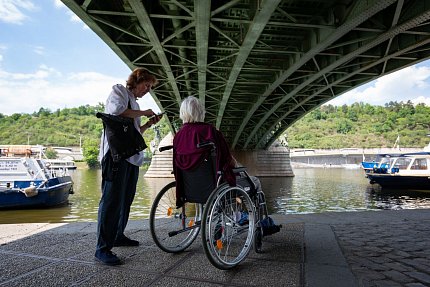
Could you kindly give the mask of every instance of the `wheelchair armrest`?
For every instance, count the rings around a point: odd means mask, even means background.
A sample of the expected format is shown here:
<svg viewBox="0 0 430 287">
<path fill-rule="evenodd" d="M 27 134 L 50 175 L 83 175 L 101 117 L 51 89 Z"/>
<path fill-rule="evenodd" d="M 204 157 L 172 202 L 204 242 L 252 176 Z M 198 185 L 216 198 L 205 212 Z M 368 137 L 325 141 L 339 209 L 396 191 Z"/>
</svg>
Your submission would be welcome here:
<svg viewBox="0 0 430 287">
<path fill-rule="evenodd" d="M 213 150 L 215 147 L 215 146 L 214 142 L 209 141 L 205 141 L 205 142 L 198 143 L 197 146 L 198 149 L 207 147 L 211 147 Z"/>
<path fill-rule="evenodd" d="M 236 167 L 232 169 L 233 173 L 236 174 L 243 172 L 246 172 L 246 167 Z M 223 173 L 223 171 L 219 171 L 218 170 L 217 175 L 222 175 Z"/>
<path fill-rule="evenodd" d="M 244 172 L 246 171 L 246 167 L 236 167 L 231 170 L 236 174 L 239 173 Z"/>
</svg>

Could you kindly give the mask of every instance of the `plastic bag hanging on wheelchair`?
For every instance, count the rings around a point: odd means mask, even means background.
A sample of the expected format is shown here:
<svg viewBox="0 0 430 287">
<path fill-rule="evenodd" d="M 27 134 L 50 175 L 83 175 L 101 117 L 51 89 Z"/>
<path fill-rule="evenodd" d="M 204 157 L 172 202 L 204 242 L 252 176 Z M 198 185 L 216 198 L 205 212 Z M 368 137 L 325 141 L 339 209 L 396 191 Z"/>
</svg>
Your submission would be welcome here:
<svg viewBox="0 0 430 287">
<path fill-rule="evenodd" d="M 276 225 L 272 218 L 268 216 L 269 217 L 267 217 L 260 221 L 260 224 L 262 228 L 263 232 L 263 236 L 266 236 L 271 235 L 280 231 L 281 225 Z"/>
</svg>

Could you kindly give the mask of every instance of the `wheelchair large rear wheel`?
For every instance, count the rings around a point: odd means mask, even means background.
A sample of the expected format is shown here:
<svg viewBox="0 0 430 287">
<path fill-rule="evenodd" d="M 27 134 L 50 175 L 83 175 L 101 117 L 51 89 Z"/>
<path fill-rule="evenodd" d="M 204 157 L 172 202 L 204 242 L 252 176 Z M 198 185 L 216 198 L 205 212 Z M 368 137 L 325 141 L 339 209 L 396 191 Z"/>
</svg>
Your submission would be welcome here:
<svg viewBox="0 0 430 287">
<path fill-rule="evenodd" d="M 209 198 L 203 211 L 202 228 L 202 234 L 203 246 L 207 257 L 212 265 L 220 269 L 225 270 L 233 268 L 245 259 L 253 245 L 254 232 L 255 226 L 255 208 L 248 194 L 241 187 L 231 187 L 227 185 L 222 185 L 213 192 Z"/>
<path fill-rule="evenodd" d="M 180 208 L 176 208 L 176 182 L 171 182 L 160 191 L 153 202 L 150 214 L 150 229 L 151 235 L 154 241 L 159 248 L 166 252 L 173 253 L 181 252 L 191 245 L 199 233 L 200 229 L 202 210 L 201 204 L 193 203 L 185 203 L 183 207 Z"/>
</svg>

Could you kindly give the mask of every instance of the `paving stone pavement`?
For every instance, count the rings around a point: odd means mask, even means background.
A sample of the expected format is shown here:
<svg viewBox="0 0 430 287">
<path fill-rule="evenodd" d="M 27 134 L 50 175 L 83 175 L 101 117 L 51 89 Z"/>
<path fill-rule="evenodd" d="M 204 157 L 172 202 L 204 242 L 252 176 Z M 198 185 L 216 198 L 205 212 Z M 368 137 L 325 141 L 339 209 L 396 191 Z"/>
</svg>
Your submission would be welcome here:
<svg viewBox="0 0 430 287">
<path fill-rule="evenodd" d="M 132 221 L 127 228 L 127 234 L 141 243 L 140 247 L 120 247 L 113 250 L 124 260 L 124 264 L 116 267 L 105 266 L 94 262 L 94 251 L 96 239 L 96 223 L 41 224 L 0 224 L 0 286 L 239 286 L 331 286 L 405 286 L 409 287 L 430 286 L 430 209 L 417 210 L 381 211 L 309 214 L 305 215 L 272 215 L 276 222 L 284 225 L 281 232 L 265 238 L 263 254 L 251 253 L 236 269 L 222 272 L 211 265 L 204 254 L 199 237 L 186 252 L 178 254 L 167 254 L 158 249 L 152 241 L 147 221 Z"/>
<path fill-rule="evenodd" d="M 367 224 L 366 229 L 359 225 L 349 224 L 337 225 L 333 227 L 335 233 L 342 250 L 354 274 L 358 279 L 362 286 L 430 286 L 430 219 L 423 222 L 411 222 L 407 220 L 396 220 L 385 224 L 371 223 Z"/>
</svg>

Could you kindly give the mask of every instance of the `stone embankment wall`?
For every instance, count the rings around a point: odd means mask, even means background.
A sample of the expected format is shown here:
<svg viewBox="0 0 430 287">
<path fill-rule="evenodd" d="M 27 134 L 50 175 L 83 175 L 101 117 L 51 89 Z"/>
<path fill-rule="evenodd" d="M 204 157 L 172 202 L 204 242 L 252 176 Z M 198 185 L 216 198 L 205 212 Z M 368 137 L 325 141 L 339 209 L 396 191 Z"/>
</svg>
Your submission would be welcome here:
<svg viewBox="0 0 430 287">
<path fill-rule="evenodd" d="M 418 148 L 411 148 L 393 149 L 389 148 L 369 149 L 364 149 L 349 148 L 345 149 L 322 150 L 304 149 L 290 149 L 290 155 L 291 161 L 294 165 L 296 163 L 310 165 L 336 166 L 349 165 L 360 165 L 362 161 L 371 161 L 376 160 L 378 154 L 396 154 L 414 152 L 419 152 L 423 150 Z"/>
</svg>

